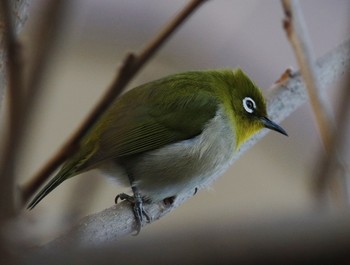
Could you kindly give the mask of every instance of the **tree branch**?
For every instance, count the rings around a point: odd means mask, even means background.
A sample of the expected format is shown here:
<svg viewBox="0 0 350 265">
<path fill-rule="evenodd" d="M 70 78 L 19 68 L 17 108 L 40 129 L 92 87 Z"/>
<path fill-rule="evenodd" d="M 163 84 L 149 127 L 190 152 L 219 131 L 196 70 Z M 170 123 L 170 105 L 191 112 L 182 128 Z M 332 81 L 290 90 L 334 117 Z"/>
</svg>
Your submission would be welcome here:
<svg viewBox="0 0 350 265">
<path fill-rule="evenodd" d="M 27 119 L 40 94 L 42 88 L 41 84 L 46 68 L 48 62 L 50 58 L 51 52 L 62 24 L 62 20 L 64 17 L 64 13 L 66 4 L 66 0 L 49 0 L 42 4 L 43 13 L 36 22 L 35 32 L 31 38 L 31 43 L 28 45 L 31 49 L 31 58 L 29 63 L 29 71 L 25 86 L 25 92 L 22 118 L 23 122 L 27 122 Z M 25 129 L 26 125 L 21 126 Z"/>
<path fill-rule="evenodd" d="M 91 264 L 95 265 L 108 264 L 112 261 L 118 264 L 179 264 L 183 265 L 190 264 L 233 264 L 238 265 L 271 264 L 320 264 L 324 265 L 349 264 L 350 256 L 349 250 L 350 238 L 350 215 L 346 214 L 334 216 L 317 213 L 292 215 L 269 219 L 239 222 L 228 222 L 219 218 L 212 225 L 204 230 L 200 225 L 186 228 L 175 233 L 170 229 L 164 233 L 120 242 L 105 242 L 88 247 L 77 244 L 60 245 L 52 244 L 28 253 L 21 258 L 26 265 L 50 264 L 51 265 L 72 263 L 81 265 Z M 107 232 L 105 236 L 110 236 Z"/>
<path fill-rule="evenodd" d="M 2 0 L 0 3 L 0 112 L 4 110 L 2 107 L 3 97 L 7 83 L 9 86 L 8 96 L 10 97 L 9 104 L 10 119 L 15 119 L 18 114 L 15 103 L 18 101 L 17 94 L 22 92 L 18 86 L 21 82 L 20 76 L 15 77 L 16 71 L 16 65 L 18 62 L 16 46 L 9 48 L 16 42 L 15 37 L 22 28 L 27 18 L 29 0 L 6 1 Z M 4 142 L 3 150 L 1 150 L 0 171 L 1 186 L 0 189 L 0 225 L 4 228 L 4 221 L 12 217 L 15 213 L 14 182 L 14 165 L 12 160 L 16 152 L 12 148 L 11 143 L 17 144 L 14 140 L 15 135 L 11 135 L 18 125 L 18 121 L 9 121 L 7 129 L 5 132 L 6 142 Z M 3 239 L 3 233 L 0 234 L 0 263 L 12 264 L 14 257 L 8 253 L 8 245 Z M 6 77 L 9 77 L 9 82 L 7 82 Z M 9 164 L 5 163 L 9 160 Z"/>
<path fill-rule="evenodd" d="M 282 0 L 282 2 L 285 14 L 284 24 L 284 28 L 294 50 L 300 69 L 300 71 L 305 81 L 308 94 L 313 111 L 324 146 L 328 153 L 330 147 L 330 141 L 334 123 L 330 106 L 323 91 L 321 89 L 315 68 L 315 61 L 310 42 L 299 4 L 298 0 Z"/>
<path fill-rule="evenodd" d="M 16 34 L 18 34 L 22 29 L 27 19 L 28 9 L 30 0 L 18 0 L 14 2 L 12 2 L 12 12 L 14 19 L 14 29 Z M 1 105 L 6 85 L 5 78 L 5 61 L 6 63 L 5 56 L 5 41 L 4 37 L 5 33 L 5 24 L 4 17 L 2 14 L 0 17 L 0 111 L 1 109 Z"/>
<path fill-rule="evenodd" d="M 302 74 L 304 79 L 315 119 L 320 133 L 322 142 L 326 152 L 320 152 L 321 161 L 328 161 L 332 160 L 337 161 L 338 166 L 346 168 L 336 143 L 337 139 L 337 130 L 330 104 L 323 90 L 317 75 L 315 67 L 315 61 L 307 31 L 298 0 L 282 0 L 282 5 L 285 13 L 284 28 L 287 34 L 289 40 L 293 48 Z M 324 205 L 323 201 L 326 185 L 331 179 L 331 175 L 329 171 L 325 175 L 325 171 L 321 171 L 317 168 L 326 169 L 322 165 L 317 164 L 316 168 L 315 185 L 316 195 L 322 205 Z M 331 198 L 341 205 L 346 205 L 348 202 L 347 194 L 343 180 L 333 177 L 334 187 L 334 191 Z"/>
<path fill-rule="evenodd" d="M 323 199 L 325 189 L 331 178 L 336 178 L 340 183 L 344 183 L 342 189 L 345 193 L 340 193 L 339 196 L 345 194 L 344 198 L 349 198 L 349 187 L 348 183 L 350 179 L 350 175 L 349 168 L 346 162 L 341 160 L 344 156 L 344 148 L 346 148 L 345 142 L 348 136 L 347 133 L 347 123 L 350 119 L 349 100 L 350 102 L 350 91 L 349 87 L 350 83 L 350 74 L 342 89 L 337 106 L 336 117 L 337 130 L 332 134 L 331 143 L 332 143 L 329 155 L 324 154 L 320 156 L 319 161 L 316 165 L 314 187 L 314 191 L 322 207 L 324 204 Z M 343 204 L 348 205 L 349 201 L 342 198 L 338 198 Z"/>
<path fill-rule="evenodd" d="M 52 46 L 53 40 L 52 34 L 54 34 L 60 23 L 57 23 L 63 8 L 64 0 L 52 0 L 47 3 L 44 12 L 46 16 L 38 28 L 37 36 L 32 39 L 33 54 L 27 81 L 26 83 L 23 73 L 23 65 L 21 59 L 21 50 L 15 34 L 14 18 L 18 15 L 12 11 L 13 6 L 10 6 L 10 1 L 2 0 L 2 7 L 4 18 L 6 52 L 9 86 L 8 91 L 9 101 L 9 116 L 4 148 L 2 155 L 3 158 L 0 163 L 0 168 L 2 183 L 0 189 L 0 193 L 3 198 L 0 203 L 0 209 L 13 207 L 11 212 L 14 212 L 14 204 L 15 196 L 14 189 L 15 177 L 14 170 L 20 150 L 21 144 L 27 128 L 27 120 L 33 108 L 32 107 L 40 91 L 40 85 L 45 64 L 49 58 L 48 54 Z M 0 212 L 5 214 L 5 209 Z"/>
<path fill-rule="evenodd" d="M 75 242 L 82 246 L 96 246 L 102 243 L 111 242 L 115 241 L 120 238 L 135 231 L 136 225 L 131 206 L 126 202 L 122 202 L 103 211 L 83 218 L 78 224 L 73 227 L 64 235 L 50 243 L 45 247 L 52 248 L 61 247 L 62 245 Z M 297 73 L 283 84 L 279 84 L 270 94 L 267 102 L 269 115 L 273 120 L 282 121 L 307 100 L 307 94 L 299 73 Z M 318 75 L 322 76 L 321 81 L 324 87 L 338 80 L 342 74 L 350 69 L 350 41 L 348 41 L 341 45 L 318 60 L 316 70 Z M 166 205 L 162 202 L 157 204 L 145 205 L 145 209 L 155 221 L 176 208 L 194 195 L 192 194 L 183 194 L 178 197 L 172 205 Z M 237 159 L 246 151 L 250 148 L 268 132 L 264 130 L 242 146 L 240 151 L 234 159 Z"/>
<path fill-rule="evenodd" d="M 105 111 L 121 93 L 126 86 L 145 64 L 161 47 L 170 36 L 200 5 L 207 0 L 192 0 L 174 19 L 170 21 L 158 35 L 148 43 L 139 55 L 133 54 L 131 53 L 127 55 L 115 79 L 105 95 L 92 112 L 70 139 L 66 142 L 52 159 L 27 183 L 22 188 L 22 202 L 24 206 L 27 203 L 29 199 L 47 179 L 53 171 L 78 150 L 80 141 L 85 135 L 91 127 L 100 117 Z"/>
<path fill-rule="evenodd" d="M 14 194 L 15 188 L 15 179 L 14 170 L 15 166 L 14 161 L 18 145 L 17 138 L 20 134 L 21 114 L 21 109 L 23 101 L 23 76 L 22 59 L 17 41 L 12 13 L 12 8 L 11 1 L 7 0 L 1 0 L 0 3 L 3 19 L 4 35 L 4 46 L 6 54 L 8 85 L 8 121 L 7 119 L 8 125 L 6 129 L 4 148 L 1 153 L 3 158 L 0 162 L 0 178 L 1 182 L 0 189 L 0 221 L 3 221 L 15 215 L 15 198 Z"/>
</svg>

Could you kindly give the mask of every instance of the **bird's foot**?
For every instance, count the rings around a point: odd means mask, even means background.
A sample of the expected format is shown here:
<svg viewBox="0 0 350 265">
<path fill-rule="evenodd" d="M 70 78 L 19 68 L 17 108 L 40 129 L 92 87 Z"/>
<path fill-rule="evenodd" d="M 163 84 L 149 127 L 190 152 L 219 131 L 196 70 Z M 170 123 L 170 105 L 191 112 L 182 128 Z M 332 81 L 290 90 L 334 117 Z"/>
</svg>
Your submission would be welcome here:
<svg viewBox="0 0 350 265">
<path fill-rule="evenodd" d="M 139 192 L 133 188 L 134 196 L 131 196 L 125 193 L 118 194 L 115 199 L 115 203 L 117 204 L 119 199 L 121 200 L 125 200 L 132 204 L 133 206 L 133 211 L 136 221 L 137 229 L 136 227 L 136 232 L 135 236 L 139 234 L 144 223 L 144 217 L 146 218 L 146 222 L 150 223 L 151 219 L 149 215 L 145 210 L 143 206 L 143 200 Z"/>
</svg>

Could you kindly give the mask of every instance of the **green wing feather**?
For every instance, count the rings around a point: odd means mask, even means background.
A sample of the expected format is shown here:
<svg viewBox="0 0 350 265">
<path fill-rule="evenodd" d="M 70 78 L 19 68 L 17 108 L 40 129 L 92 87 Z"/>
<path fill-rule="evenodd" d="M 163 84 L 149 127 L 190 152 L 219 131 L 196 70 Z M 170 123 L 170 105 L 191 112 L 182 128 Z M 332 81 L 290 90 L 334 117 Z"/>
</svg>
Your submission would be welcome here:
<svg viewBox="0 0 350 265">
<path fill-rule="evenodd" d="M 198 79 L 203 75 L 195 75 L 195 77 L 189 77 L 187 72 L 187 75 L 178 75 L 152 82 L 134 89 L 119 99 L 105 115 L 95 129 L 95 133 L 91 133 L 91 138 L 86 137 L 86 145 L 93 142 L 97 142 L 99 146 L 97 151 L 93 157 L 88 161 L 87 166 L 92 167 L 99 162 L 107 159 L 123 157 L 157 149 L 165 145 L 184 140 L 189 139 L 201 133 L 206 123 L 215 116 L 218 106 L 217 98 L 212 92 L 198 86 L 208 83 Z"/>
<path fill-rule="evenodd" d="M 215 116 L 218 106 L 217 99 L 210 88 L 210 76 L 205 76 L 200 72 L 191 72 L 193 73 L 180 74 L 172 76 L 140 86 L 128 92 L 118 99 L 91 130 L 81 143 L 81 150 L 76 156 L 67 161 L 58 173 L 39 193 L 27 207 L 31 209 L 49 193 L 66 179 L 92 168 L 97 167 L 99 163 L 110 159 L 124 157 L 141 153 L 159 148 L 165 145 L 195 137 L 201 133 L 206 123 Z"/>
</svg>

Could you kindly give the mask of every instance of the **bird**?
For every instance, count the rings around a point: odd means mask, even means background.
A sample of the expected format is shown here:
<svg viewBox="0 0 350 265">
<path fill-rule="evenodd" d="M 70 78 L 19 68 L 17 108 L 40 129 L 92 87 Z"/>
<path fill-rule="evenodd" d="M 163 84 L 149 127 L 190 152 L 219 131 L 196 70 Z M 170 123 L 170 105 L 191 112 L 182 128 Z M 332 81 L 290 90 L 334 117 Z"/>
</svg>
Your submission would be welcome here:
<svg viewBox="0 0 350 265">
<path fill-rule="evenodd" d="M 178 195 L 207 187 L 228 169 L 241 145 L 258 132 L 265 128 L 273 130 L 287 136 L 286 130 L 268 118 L 265 100 L 260 89 L 241 68 L 192 71 L 175 74 L 138 86 L 117 98 L 81 140 L 78 151 L 65 161 L 58 172 L 37 194 L 28 205 L 27 209 L 33 209 L 39 202 L 64 181 L 89 170 L 98 169 L 102 174 L 112 177 L 122 186 L 131 187 L 133 195 L 119 194 L 116 199 L 126 199 L 135 204 L 133 208 L 139 232 L 144 220 L 143 216 L 149 217 L 143 207 L 144 202 L 155 203 L 169 199 L 174 200 Z"/>
</svg>

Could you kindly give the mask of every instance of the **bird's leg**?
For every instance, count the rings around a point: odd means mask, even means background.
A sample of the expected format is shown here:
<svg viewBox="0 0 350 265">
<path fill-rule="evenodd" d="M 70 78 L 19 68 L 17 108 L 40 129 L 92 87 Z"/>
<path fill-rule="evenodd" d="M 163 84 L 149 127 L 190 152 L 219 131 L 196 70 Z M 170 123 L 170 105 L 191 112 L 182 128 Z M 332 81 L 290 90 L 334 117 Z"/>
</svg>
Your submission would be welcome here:
<svg viewBox="0 0 350 265">
<path fill-rule="evenodd" d="M 133 204 L 133 211 L 137 224 L 137 231 L 136 236 L 140 231 L 143 225 L 143 221 L 144 221 L 143 217 L 146 217 L 146 221 L 149 222 L 151 220 L 148 214 L 144 209 L 143 204 L 143 200 L 141 195 L 138 190 L 138 189 L 134 184 L 134 179 L 132 175 L 128 174 L 129 179 L 131 187 L 133 192 L 133 196 L 128 195 L 124 193 L 117 195 L 115 199 L 115 203 L 117 203 L 118 199 L 125 200 Z"/>
</svg>

